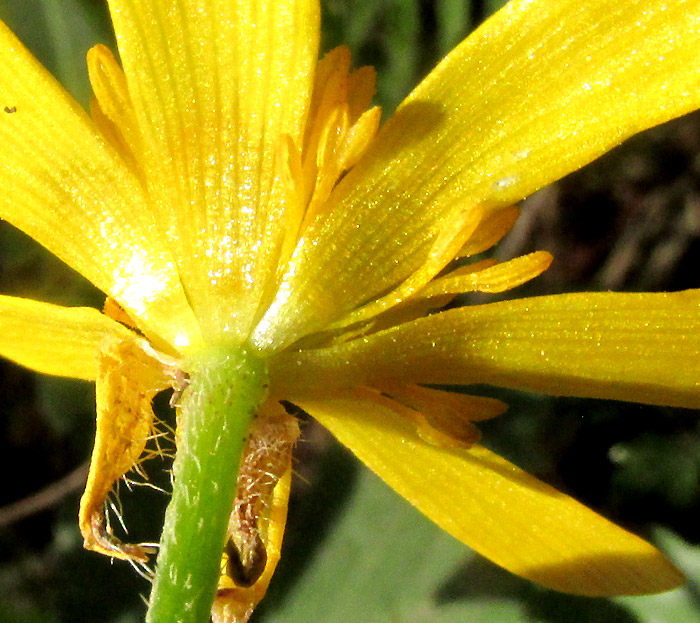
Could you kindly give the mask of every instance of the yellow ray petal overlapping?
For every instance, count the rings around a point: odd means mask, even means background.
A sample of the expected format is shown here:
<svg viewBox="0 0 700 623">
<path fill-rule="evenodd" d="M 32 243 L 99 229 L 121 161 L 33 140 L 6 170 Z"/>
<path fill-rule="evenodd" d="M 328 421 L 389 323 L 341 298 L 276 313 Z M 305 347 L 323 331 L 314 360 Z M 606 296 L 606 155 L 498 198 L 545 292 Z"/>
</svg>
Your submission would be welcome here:
<svg viewBox="0 0 700 623">
<path fill-rule="evenodd" d="M 460 206 L 463 211 L 479 205 L 488 209 L 510 204 L 594 159 L 632 134 L 700 107 L 700 2 L 696 0 L 628 0 L 611 4 L 608 0 L 568 0 L 548 1 L 512 0 L 442 61 L 421 85 L 407 98 L 383 128 L 371 150 L 341 182 L 328 202 L 327 217 L 314 223 L 298 248 L 281 293 L 286 308 L 268 319 L 256 341 L 262 345 L 288 343 L 335 320 L 344 313 L 402 281 L 422 263 L 438 230 L 434 225 Z M 342 272 L 327 270 L 342 265 Z"/>
<path fill-rule="evenodd" d="M 41 373 L 91 380 L 96 379 L 100 345 L 109 336 L 127 338 L 135 336 L 127 328 L 93 308 L 83 307 L 69 308 L 21 298 L 0 295 L 0 355 Z"/>
<path fill-rule="evenodd" d="M 700 408 L 700 289 L 675 293 L 587 293 L 537 297 L 456 309 L 429 316 L 331 348 L 279 355 L 271 363 L 271 385 L 293 401 L 316 388 L 348 387 L 390 380 L 434 384 L 459 384 L 482 383 L 559 395 L 616 399 L 634 402 Z"/>
<path fill-rule="evenodd" d="M 298 404 L 315 417 L 389 485 L 449 533 L 506 569 L 555 590 L 593 596 L 648 593 L 671 589 L 683 583 L 683 576 L 652 546 L 608 521 L 569 497 L 548 486 L 485 448 L 477 445 L 468 450 L 433 446 L 422 440 L 409 420 L 400 417 L 377 396 L 363 401 L 361 393 L 350 392 L 335 398 L 302 401 Z"/>
<path fill-rule="evenodd" d="M 700 290 L 669 294 L 571 294 L 460 308 L 417 319 L 436 299 L 441 303 L 466 290 L 503 291 L 545 270 L 551 258 L 544 251 L 497 266 L 480 263 L 433 280 L 455 256 L 475 254 L 492 246 L 518 216 L 512 203 L 592 160 L 632 134 L 700 106 L 700 0 L 629 0 L 612 5 L 604 0 L 513 0 L 443 61 L 401 106 L 366 152 L 379 120 L 378 108 L 359 117 L 374 88 L 373 69 L 348 74 L 349 54 L 339 48 L 342 68 L 325 93 L 332 115 L 319 114 L 305 142 L 320 145 L 311 161 L 302 152 L 319 42 L 318 0 L 109 0 L 123 69 L 105 48 L 94 49 L 88 62 L 96 96 L 92 122 L 0 23 L 0 140 L 2 144 L 0 215 L 39 241 L 109 295 L 112 318 L 92 309 L 61 307 L 0 295 L 0 354 L 41 372 L 98 380 L 98 437 L 80 522 L 89 547 L 142 561 L 146 550 L 113 541 L 100 511 L 115 482 L 138 461 L 152 430 L 151 401 L 157 391 L 179 383 L 178 354 L 188 355 L 203 342 L 250 342 L 268 352 L 272 400 L 290 400 L 313 414 L 395 489 L 447 531 L 509 570 L 557 590 L 588 595 L 632 594 L 673 589 L 681 578 L 654 548 L 476 444 L 480 433 L 472 422 L 501 414 L 504 404 L 489 399 L 458 397 L 419 384 L 488 384 L 550 393 L 700 408 Z M 215 618 L 228 619 L 239 606 L 249 609 L 263 595 L 279 553 L 289 480 L 287 472 L 272 504 L 268 574 L 247 595 L 228 585 L 215 604 Z M 334 80 L 361 86 L 345 105 Z M 294 170 L 309 164 L 301 194 L 312 202 L 300 201 Z M 364 119 L 340 144 L 350 117 Z M 144 338 L 111 318 L 138 325 Z M 334 186 L 349 164 L 356 165 Z"/>
<path fill-rule="evenodd" d="M 302 137 L 317 55 L 319 31 L 319 3 L 306 0 L 263 0 L 256 2 L 237 0 L 152 0 L 110 0 L 109 4 L 134 113 L 141 132 L 141 161 L 158 221 L 176 257 L 184 286 L 206 336 L 244 339 L 277 273 L 276 262 L 283 231 L 286 191 L 277 174 L 278 152 L 285 134 L 297 141 Z"/>
<path fill-rule="evenodd" d="M 0 200 L 0 216 L 28 234 L 115 299 L 137 319 L 142 330 L 182 347 L 197 340 L 198 330 L 186 300 L 171 255 L 146 207 L 147 201 L 139 183 L 81 109 L 4 25 L 0 22 L 0 85 L 0 143 L 4 147 L 0 164 L 0 184 L 3 190 Z"/>
</svg>

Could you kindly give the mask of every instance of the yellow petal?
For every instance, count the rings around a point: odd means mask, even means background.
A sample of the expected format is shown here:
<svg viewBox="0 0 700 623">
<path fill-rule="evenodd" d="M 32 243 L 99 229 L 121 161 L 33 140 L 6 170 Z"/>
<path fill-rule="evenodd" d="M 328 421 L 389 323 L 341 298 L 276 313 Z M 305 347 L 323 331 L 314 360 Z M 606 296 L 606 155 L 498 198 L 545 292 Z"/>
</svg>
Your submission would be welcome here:
<svg viewBox="0 0 700 623">
<path fill-rule="evenodd" d="M 224 333 L 245 338 L 271 280 L 276 279 L 276 258 L 282 238 L 286 196 L 276 168 L 283 135 L 290 135 L 299 145 L 313 81 L 313 70 L 317 57 L 319 8 L 314 0 L 207 0 L 109 0 L 130 97 L 144 144 L 140 164 L 146 172 L 149 194 L 155 198 L 157 217 L 176 257 L 182 281 L 207 337 Z"/>
<path fill-rule="evenodd" d="M 463 384 L 482 383 L 559 395 L 616 399 L 634 402 L 700 408 L 700 289 L 674 293 L 588 293 L 538 297 L 456 309 L 429 316 L 331 348 L 280 354 L 270 361 L 272 391 L 292 400 L 319 387 L 328 392 L 334 387 L 376 383 L 388 380 L 440 384 Z"/>
<path fill-rule="evenodd" d="M 457 257 L 469 257 L 487 250 L 499 242 L 512 227 L 520 215 L 520 209 L 516 206 L 507 206 L 505 208 L 488 212 L 482 220 L 474 234 L 460 251 Z"/>
<path fill-rule="evenodd" d="M 105 140 L 85 113 L 40 65 L 5 26 L 0 23 L 0 94 L 0 143 L 4 147 L 0 166 L 0 216 L 31 236 L 119 302 L 137 320 L 144 333 L 155 334 L 180 348 L 197 340 L 197 328 L 181 287 L 170 253 L 147 208 L 148 202 L 139 183 L 119 156 Z"/>
<path fill-rule="evenodd" d="M 422 441 L 411 423 L 394 412 L 382 398 L 348 394 L 320 401 L 302 400 L 298 405 L 315 417 L 389 485 L 450 534 L 501 566 L 523 577 L 560 591 L 593 596 L 649 593 L 668 590 L 682 583 L 683 577 L 656 549 L 479 445 L 469 450 L 440 448 Z"/>
<path fill-rule="evenodd" d="M 100 127 L 137 174 L 142 175 L 136 164 L 138 154 L 142 152 L 141 138 L 134 116 L 134 112 L 123 72 L 110 49 L 101 44 L 89 49 L 87 56 L 87 65 L 91 84 L 94 94 L 95 105 L 91 109 L 91 114 L 96 123 L 100 120 Z"/>
<path fill-rule="evenodd" d="M 481 439 L 481 432 L 465 413 L 442 407 L 440 394 L 448 395 L 448 392 L 440 392 L 415 386 L 416 389 L 395 386 L 388 389 L 381 388 L 382 395 L 378 394 L 379 390 L 375 388 L 358 388 L 359 395 L 367 395 L 390 408 L 400 416 L 414 424 L 418 436 L 429 444 L 446 448 L 470 448 Z M 422 402 L 424 409 L 418 405 Z"/>
<path fill-rule="evenodd" d="M 124 135 L 120 128 L 115 124 L 111 120 L 105 113 L 97 99 L 93 96 L 90 100 L 89 110 L 91 118 L 103 136 L 119 154 L 135 175 L 139 175 L 139 173 L 134 156 L 134 152 L 130 149 L 125 140 Z"/>
<path fill-rule="evenodd" d="M 338 185 L 327 206 L 328 217 L 311 226 L 296 253 L 280 295 L 288 311 L 271 316 L 259 343 L 287 342 L 320 328 L 362 303 L 392 288 L 422 264 L 436 233 L 432 226 L 457 205 L 466 210 L 476 206 L 495 209 L 508 205 L 583 165 L 636 132 L 700 107 L 700 27 L 700 1 L 636 0 L 612 3 L 607 0 L 513 0 L 450 54 L 407 99 L 384 126 L 370 151 Z M 342 265 L 341 273 L 327 268 Z"/>
<path fill-rule="evenodd" d="M 80 502 L 79 523 L 86 548 L 117 558 L 147 561 L 147 551 L 143 546 L 123 543 L 114 537 L 104 517 L 105 503 L 116 482 L 137 464 L 152 433 L 154 416 L 151 403 L 156 393 L 172 384 L 172 372 L 158 359 L 145 341 L 133 335 L 127 338 L 114 338 L 104 341 L 99 352 L 99 366 L 96 385 L 97 429 L 86 488 Z"/>
<path fill-rule="evenodd" d="M 432 244 L 430 252 L 424 264 L 395 289 L 383 296 L 351 312 L 332 325 L 334 329 L 361 322 L 385 312 L 399 304 L 431 281 L 452 259 L 478 225 L 481 215 L 481 210 L 473 210 L 455 214 L 449 222 L 444 223 L 441 231 L 435 238 Z M 439 295 L 452 292 L 438 292 L 434 295 Z"/>
<path fill-rule="evenodd" d="M 369 147 L 378 130 L 381 117 L 381 107 L 374 107 L 363 112 L 357 121 L 349 130 L 348 134 L 342 147 L 342 151 L 338 157 L 340 167 L 344 172 L 354 166 Z"/>
<path fill-rule="evenodd" d="M 68 308 L 27 299 L 0 295 L 0 355 L 42 373 L 91 380 L 97 377 L 98 350 L 103 341 L 111 336 L 125 338 L 133 335 L 128 329 L 93 308 L 82 307 Z"/>
<path fill-rule="evenodd" d="M 370 106 L 375 93 L 376 81 L 376 72 L 374 68 L 370 66 L 363 66 L 351 72 L 348 80 L 349 110 L 350 118 L 353 122 L 361 117 Z"/>
<path fill-rule="evenodd" d="M 338 46 L 327 53 L 319 60 L 316 69 L 312 95 L 309 105 L 309 115 L 303 142 L 303 152 L 309 155 L 307 165 L 314 166 L 322 132 L 328 118 L 334 110 L 346 102 L 348 93 L 348 78 L 351 62 L 351 52 L 347 46 Z"/>
<path fill-rule="evenodd" d="M 458 269 L 430 283 L 417 295 L 421 298 L 476 291 L 496 293 L 506 291 L 524 283 L 534 278 L 546 270 L 550 265 L 553 258 L 548 252 L 540 251 L 515 258 L 480 270 L 472 271 L 470 266 Z"/>
<path fill-rule="evenodd" d="M 411 384 L 387 384 L 378 388 L 395 399 L 421 412 L 429 413 L 430 417 L 445 421 L 452 419 L 476 422 L 487 420 L 503 414 L 508 408 L 507 404 L 497 399 L 434 389 Z"/>
</svg>

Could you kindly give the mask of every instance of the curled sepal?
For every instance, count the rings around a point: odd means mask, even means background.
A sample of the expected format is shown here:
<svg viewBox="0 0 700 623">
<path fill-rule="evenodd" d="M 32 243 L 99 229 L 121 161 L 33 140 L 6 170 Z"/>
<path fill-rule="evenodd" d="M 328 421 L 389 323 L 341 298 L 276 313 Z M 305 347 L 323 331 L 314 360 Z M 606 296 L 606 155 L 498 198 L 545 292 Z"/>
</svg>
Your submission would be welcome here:
<svg viewBox="0 0 700 623">
<path fill-rule="evenodd" d="M 287 414 L 279 403 L 267 402 L 260 410 L 259 416 L 253 421 L 243 455 L 237 479 L 237 490 L 228 528 L 226 544 L 222 558 L 222 571 L 212 609 L 212 623 L 245 623 L 265 593 L 280 557 L 281 545 L 285 527 L 290 486 L 292 449 L 299 436 L 299 427 L 295 418 Z"/>
<path fill-rule="evenodd" d="M 152 431 L 154 417 L 151 402 L 156 393 L 174 384 L 177 369 L 174 361 L 152 349 L 145 340 L 135 336 L 127 338 L 109 336 L 102 344 L 98 357 L 98 369 L 96 382 L 97 430 L 86 488 L 80 503 L 79 524 L 86 548 L 114 557 L 146 562 L 147 552 L 144 546 L 124 543 L 115 537 L 105 520 L 104 506 L 116 482 L 137 465 Z"/>
</svg>

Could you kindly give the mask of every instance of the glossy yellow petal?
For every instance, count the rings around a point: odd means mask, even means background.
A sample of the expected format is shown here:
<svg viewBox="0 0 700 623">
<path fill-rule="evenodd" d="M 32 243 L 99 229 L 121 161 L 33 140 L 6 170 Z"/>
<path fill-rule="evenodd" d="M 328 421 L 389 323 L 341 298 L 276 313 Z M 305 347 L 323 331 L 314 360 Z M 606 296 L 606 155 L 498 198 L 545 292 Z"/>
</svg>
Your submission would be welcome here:
<svg viewBox="0 0 700 623">
<path fill-rule="evenodd" d="M 475 271 L 469 266 L 454 271 L 430 283 L 417 294 L 419 298 L 429 297 L 478 291 L 495 293 L 510 290 L 538 276 L 550 266 L 553 259 L 549 252 L 539 251 L 522 256 Z"/>
<path fill-rule="evenodd" d="M 520 215 L 520 209 L 516 206 L 508 206 L 502 209 L 489 211 L 482 220 L 474 234 L 460 251 L 457 257 L 469 257 L 487 250 L 497 244 L 513 226 Z"/>
<path fill-rule="evenodd" d="M 206 336 L 246 336 L 267 291 L 276 277 L 276 261 L 283 234 L 286 191 L 276 170 L 284 134 L 298 142 L 302 135 L 317 55 L 319 8 L 314 0 L 207 0 L 109 0 L 127 85 L 144 146 L 139 161 L 146 174 L 149 193 L 156 205 L 157 219 L 175 254 L 184 286 Z"/>
<path fill-rule="evenodd" d="M 197 328 L 181 287 L 170 253 L 155 225 L 141 186 L 117 153 L 109 146 L 85 113 L 39 64 L 4 25 L 0 23 L 0 95 L 0 143 L 4 147 L 0 166 L 0 181 L 3 191 L 0 201 L 0 216 L 31 236 L 119 302 L 137 321 L 145 333 L 158 335 L 179 348 L 197 340 Z"/>
<path fill-rule="evenodd" d="M 87 65 L 95 103 L 91 108 L 92 117 L 122 156 L 132 167 L 135 174 L 141 176 L 142 172 L 136 165 L 143 148 L 124 74 L 111 50 L 103 45 L 96 45 L 87 52 Z"/>
<path fill-rule="evenodd" d="M 363 66 L 351 72 L 349 76 L 348 86 L 349 102 L 348 100 L 350 119 L 353 121 L 360 118 L 370 106 L 375 93 L 376 83 L 376 70 L 370 66 Z"/>
<path fill-rule="evenodd" d="M 326 53 L 318 62 L 316 68 L 312 95 L 309 105 L 309 114 L 303 140 L 303 152 L 309 156 L 306 167 L 315 167 L 322 132 L 331 113 L 346 102 L 348 93 L 349 74 L 351 62 L 351 52 L 347 46 L 339 46 Z"/>
<path fill-rule="evenodd" d="M 258 339 L 261 344 L 288 343 L 306 333 L 318 330 L 358 305 L 393 288 L 423 263 L 437 232 L 433 225 L 460 204 L 464 210 L 477 206 L 494 209 L 508 205 L 594 159 L 630 135 L 700 106 L 700 1 L 632 0 L 612 4 L 606 0 L 513 0 L 462 43 L 418 86 L 381 130 L 371 150 L 340 183 L 329 200 L 328 217 L 313 224 L 298 248 L 279 297 L 286 299 L 286 311 L 276 311 Z M 328 266 L 343 266 L 342 272 L 328 270 Z"/>
<path fill-rule="evenodd" d="M 361 158 L 369 147 L 377 132 L 380 124 L 381 114 L 381 107 L 373 107 L 363 113 L 349 130 L 344 143 L 338 157 L 339 166 L 343 172 L 348 170 L 355 165 L 357 161 Z"/>
<path fill-rule="evenodd" d="M 147 551 L 143 546 L 123 543 L 113 535 L 104 517 L 106 502 L 114 486 L 127 472 L 136 467 L 153 429 L 154 416 L 151 403 L 157 392 L 173 384 L 174 367 L 171 371 L 143 339 L 132 334 L 127 338 L 115 337 L 102 342 L 98 355 L 98 373 L 96 381 L 97 429 L 86 488 L 80 502 L 79 523 L 86 548 L 114 557 L 147 562 Z"/>
<path fill-rule="evenodd" d="M 94 309 L 85 307 L 68 308 L 27 299 L 0 295 L 0 355 L 42 373 L 91 380 L 97 377 L 97 357 L 101 343 L 110 336 L 126 338 L 134 334 L 122 325 Z"/>
<path fill-rule="evenodd" d="M 125 140 L 122 132 L 118 126 L 112 122 L 110 118 L 106 115 L 96 97 L 91 97 L 89 109 L 91 118 L 105 139 L 119 154 L 135 175 L 139 176 L 139 171 L 132 151 L 127 144 Z"/>
<path fill-rule="evenodd" d="M 359 388 L 355 391 L 364 392 L 389 405 L 392 410 L 414 424 L 419 437 L 429 444 L 449 448 L 457 447 L 470 448 L 481 439 L 481 433 L 479 429 L 469 417 L 469 413 L 453 409 L 450 393 L 417 386 L 406 386 L 394 385 L 386 388 Z M 383 395 L 378 395 L 378 390 Z M 445 398 L 443 406 L 443 395 Z"/>
<path fill-rule="evenodd" d="M 428 284 L 454 257 L 457 252 L 476 228 L 481 218 L 481 211 L 477 209 L 459 214 L 455 214 L 451 222 L 444 223 L 441 231 L 434 239 L 430 252 L 422 266 L 408 277 L 405 281 L 385 295 L 351 312 L 332 325 L 333 329 L 351 325 L 358 322 L 362 322 L 386 312 L 408 298 Z M 442 292 L 436 291 L 435 296 L 451 292 Z"/>
<path fill-rule="evenodd" d="M 497 399 L 454 392 L 407 384 L 389 384 L 378 387 L 394 399 L 417 410 L 443 421 L 451 419 L 464 420 L 475 422 L 491 419 L 503 414 L 508 408 L 507 404 Z"/>
<path fill-rule="evenodd" d="M 649 593 L 671 589 L 683 583 L 683 577 L 656 549 L 484 448 L 476 445 L 469 450 L 437 447 L 422 441 L 410 421 L 397 415 L 381 396 L 349 395 L 319 401 L 305 400 L 298 404 L 315 417 L 388 484 L 446 531 L 499 565 L 521 576 L 559 591 L 594 596 Z"/>
<path fill-rule="evenodd" d="M 318 387 L 326 391 L 341 386 L 370 385 L 388 380 L 440 384 L 463 384 L 482 383 L 559 395 L 604 398 L 695 408 L 700 407 L 700 289 L 675 293 L 643 294 L 619 293 L 590 293 L 537 297 L 455 309 L 426 317 L 331 348 L 280 354 L 271 361 L 271 381 L 274 392 L 293 400 Z"/>
</svg>

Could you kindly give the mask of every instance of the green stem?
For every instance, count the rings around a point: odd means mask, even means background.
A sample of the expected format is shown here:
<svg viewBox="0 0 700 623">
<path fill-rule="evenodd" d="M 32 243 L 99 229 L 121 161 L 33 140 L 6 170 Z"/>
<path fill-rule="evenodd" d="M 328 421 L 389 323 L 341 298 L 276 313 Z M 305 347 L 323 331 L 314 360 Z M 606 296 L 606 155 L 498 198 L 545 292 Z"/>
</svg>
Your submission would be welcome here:
<svg viewBox="0 0 700 623">
<path fill-rule="evenodd" d="M 267 386 L 267 371 L 263 360 L 244 347 L 216 347 L 205 350 L 188 362 L 190 381 L 181 398 L 177 431 L 177 453 L 173 468 L 174 481 L 172 498 L 167 508 L 146 623 L 207 623 L 219 578 L 220 560 L 225 542 L 227 528 L 235 494 L 237 473 L 249 426 L 260 403 L 264 400 Z"/>
</svg>

